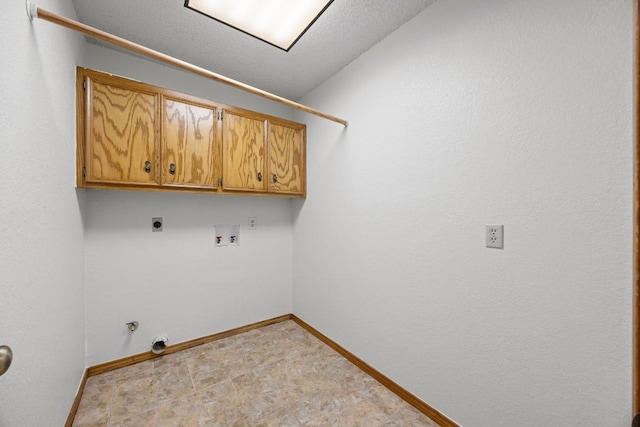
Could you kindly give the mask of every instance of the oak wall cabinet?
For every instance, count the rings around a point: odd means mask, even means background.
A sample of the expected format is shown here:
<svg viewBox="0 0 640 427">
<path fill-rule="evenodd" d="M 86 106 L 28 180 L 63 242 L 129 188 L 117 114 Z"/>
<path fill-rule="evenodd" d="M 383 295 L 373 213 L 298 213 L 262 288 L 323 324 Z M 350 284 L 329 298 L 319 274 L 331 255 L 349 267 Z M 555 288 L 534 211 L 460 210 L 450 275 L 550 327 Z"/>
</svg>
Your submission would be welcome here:
<svg viewBox="0 0 640 427">
<path fill-rule="evenodd" d="M 287 121 L 274 119 L 269 121 L 268 142 L 269 170 L 268 184 L 270 192 L 285 194 L 304 196 L 305 192 L 305 139 L 306 129 L 304 125 Z"/>
<path fill-rule="evenodd" d="M 217 141 L 218 122 L 217 118 L 219 109 L 215 106 L 191 101 L 178 97 L 171 97 L 162 95 L 162 117 L 161 184 L 168 186 L 213 189 L 217 187 L 219 173 L 219 149 Z"/>
<path fill-rule="evenodd" d="M 99 72 L 77 67 L 77 186 L 83 188 L 100 188 L 163 191 L 183 191 L 228 194 L 236 194 L 306 198 L 306 125 L 230 106 Z"/>
<path fill-rule="evenodd" d="M 159 184 L 158 164 L 159 144 L 159 116 L 158 112 L 159 96 L 156 92 L 142 85 L 113 78 L 88 74 L 83 87 L 86 92 L 86 126 L 84 134 L 85 155 L 83 165 L 85 177 L 84 181 L 87 185 L 96 184 L 155 186 Z"/>
<path fill-rule="evenodd" d="M 235 109 L 226 109 L 223 114 L 223 190 L 265 192 L 267 188 L 265 178 L 266 174 L 267 128 L 267 120 L 259 114 Z"/>
</svg>

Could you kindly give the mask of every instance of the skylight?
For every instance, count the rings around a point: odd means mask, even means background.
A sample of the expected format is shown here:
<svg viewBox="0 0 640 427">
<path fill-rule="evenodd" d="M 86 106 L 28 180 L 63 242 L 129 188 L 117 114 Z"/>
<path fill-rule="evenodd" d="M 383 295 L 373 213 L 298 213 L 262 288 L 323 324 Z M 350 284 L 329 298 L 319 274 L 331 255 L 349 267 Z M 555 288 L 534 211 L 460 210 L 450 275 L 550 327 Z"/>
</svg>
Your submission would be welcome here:
<svg viewBox="0 0 640 427">
<path fill-rule="evenodd" d="M 194 10 L 282 49 L 288 51 L 324 11 L 329 6 L 333 0 L 185 0 L 185 7 Z"/>
</svg>

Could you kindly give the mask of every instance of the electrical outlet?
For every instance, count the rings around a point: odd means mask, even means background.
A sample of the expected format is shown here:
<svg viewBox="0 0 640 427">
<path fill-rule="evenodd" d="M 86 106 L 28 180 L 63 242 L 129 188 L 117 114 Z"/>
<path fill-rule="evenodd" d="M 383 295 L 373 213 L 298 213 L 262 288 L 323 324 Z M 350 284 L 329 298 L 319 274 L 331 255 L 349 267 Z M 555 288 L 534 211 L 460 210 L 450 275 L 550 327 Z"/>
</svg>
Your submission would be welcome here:
<svg viewBox="0 0 640 427">
<path fill-rule="evenodd" d="M 503 225 L 486 225 L 486 248 L 494 248 L 503 249 L 504 241 L 504 229 Z"/>
<path fill-rule="evenodd" d="M 257 227 L 257 221 L 256 217 L 249 217 L 248 220 L 248 229 L 251 230 L 255 230 Z"/>
</svg>

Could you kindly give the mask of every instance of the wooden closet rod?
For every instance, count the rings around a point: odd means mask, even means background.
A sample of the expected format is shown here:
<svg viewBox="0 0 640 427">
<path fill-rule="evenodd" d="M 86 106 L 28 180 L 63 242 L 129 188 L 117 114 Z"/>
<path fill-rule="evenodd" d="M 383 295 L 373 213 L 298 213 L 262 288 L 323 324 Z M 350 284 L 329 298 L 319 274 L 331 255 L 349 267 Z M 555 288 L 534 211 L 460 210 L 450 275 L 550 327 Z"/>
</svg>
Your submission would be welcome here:
<svg viewBox="0 0 640 427">
<path fill-rule="evenodd" d="M 26 1 L 27 14 L 32 21 L 34 17 L 45 20 L 126 49 L 131 51 L 169 64 L 176 67 L 251 93 L 288 106 L 341 124 L 345 127 L 349 124 L 346 120 L 330 115 L 298 103 L 229 78 L 162 53 L 81 23 L 55 14 L 41 8 L 30 1 Z"/>
</svg>

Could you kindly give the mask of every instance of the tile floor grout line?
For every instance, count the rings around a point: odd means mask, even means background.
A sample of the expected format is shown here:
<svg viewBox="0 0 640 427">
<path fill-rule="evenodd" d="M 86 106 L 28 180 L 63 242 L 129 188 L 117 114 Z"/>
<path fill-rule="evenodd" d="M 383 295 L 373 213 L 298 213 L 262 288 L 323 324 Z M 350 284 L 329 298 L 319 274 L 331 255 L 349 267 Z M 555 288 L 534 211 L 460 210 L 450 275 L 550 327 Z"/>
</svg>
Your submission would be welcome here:
<svg viewBox="0 0 640 427">
<path fill-rule="evenodd" d="M 111 378 L 110 382 L 111 382 L 112 387 L 111 396 L 109 400 L 108 413 L 107 422 L 108 426 L 111 426 L 112 420 L 112 416 L 113 402 L 114 402 L 117 391 L 117 387 L 116 383 L 115 378 Z"/>
<path fill-rule="evenodd" d="M 191 383 L 192 389 L 193 389 L 193 393 L 197 393 L 197 391 L 191 370 L 191 369 L 188 362 L 187 363 L 185 359 L 185 364 L 187 368 L 187 372 L 188 372 Z"/>
</svg>

